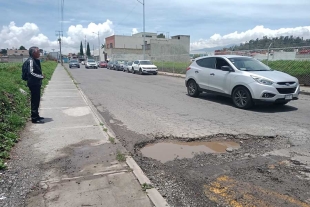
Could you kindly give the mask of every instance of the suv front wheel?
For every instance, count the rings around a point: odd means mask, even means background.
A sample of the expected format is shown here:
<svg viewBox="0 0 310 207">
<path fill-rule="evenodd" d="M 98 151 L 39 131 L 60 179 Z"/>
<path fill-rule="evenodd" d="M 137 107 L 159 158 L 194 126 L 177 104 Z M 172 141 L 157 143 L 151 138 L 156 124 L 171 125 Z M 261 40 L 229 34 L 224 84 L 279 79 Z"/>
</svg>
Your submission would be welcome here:
<svg viewBox="0 0 310 207">
<path fill-rule="evenodd" d="M 253 103 L 251 95 L 248 89 L 242 86 L 238 86 L 238 87 L 234 89 L 232 96 L 232 98 L 234 105 L 238 108 L 243 109 L 247 109 L 252 107 L 253 105 Z"/>
<path fill-rule="evenodd" d="M 199 94 L 200 93 L 199 88 L 197 84 L 194 80 L 189 80 L 188 84 L 187 82 L 187 87 L 188 95 L 192 97 L 197 97 Z"/>
</svg>

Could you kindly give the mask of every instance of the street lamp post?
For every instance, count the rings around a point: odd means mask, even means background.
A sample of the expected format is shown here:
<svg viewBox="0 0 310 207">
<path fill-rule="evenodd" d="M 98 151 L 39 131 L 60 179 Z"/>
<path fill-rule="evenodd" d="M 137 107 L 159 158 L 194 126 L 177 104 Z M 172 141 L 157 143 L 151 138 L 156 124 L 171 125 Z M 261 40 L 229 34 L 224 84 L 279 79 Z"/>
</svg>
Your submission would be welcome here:
<svg viewBox="0 0 310 207">
<path fill-rule="evenodd" d="M 100 50 L 100 44 L 99 31 L 97 32 L 99 33 L 91 32 L 98 35 L 98 43 L 99 49 L 98 47 L 99 51 L 99 61 L 101 61 Z"/>
<path fill-rule="evenodd" d="M 138 0 L 137 1 L 143 5 L 143 58 L 145 61 L 145 0 L 142 1 L 144 2 L 142 2 Z"/>
</svg>

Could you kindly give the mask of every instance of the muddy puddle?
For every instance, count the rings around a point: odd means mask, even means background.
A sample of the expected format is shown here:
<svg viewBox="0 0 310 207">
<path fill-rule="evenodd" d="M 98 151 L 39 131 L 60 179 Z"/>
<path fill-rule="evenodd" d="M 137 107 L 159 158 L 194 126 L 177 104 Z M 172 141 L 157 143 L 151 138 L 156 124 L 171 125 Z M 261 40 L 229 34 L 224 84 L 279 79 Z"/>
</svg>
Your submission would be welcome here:
<svg viewBox="0 0 310 207">
<path fill-rule="evenodd" d="M 229 141 L 217 142 L 216 141 L 212 142 L 182 142 L 172 141 L 170 142 L 164 142 L 152 144 L 147 145 L 141 149 L 143 156 L 155 159 L 163 163 L 174 160 L 176 158 L 182 159 L 183 158 L 194 158 L 195 154 L 202 153 L 225 153 L 227 148 L 237 149 L 241 146 L 238 143 Z"/>
</svg>

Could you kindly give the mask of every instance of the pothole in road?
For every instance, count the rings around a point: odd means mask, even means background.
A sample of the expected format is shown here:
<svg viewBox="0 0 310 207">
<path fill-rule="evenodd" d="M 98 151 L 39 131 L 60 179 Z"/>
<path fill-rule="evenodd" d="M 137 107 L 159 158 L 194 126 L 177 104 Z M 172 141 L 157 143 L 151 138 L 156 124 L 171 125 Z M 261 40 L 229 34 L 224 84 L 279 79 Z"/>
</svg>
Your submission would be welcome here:
<svg viewBox="0 0 310 207">
<path fill-rule="evenodd" d="M 231 141 L 223 141 L 201 142 L 203 141 L 197 142 L 189 142 L 171 141 L 169 142 L 164 142 L 149 144 L 142 148 L 141 152 L 143 156 L 155 159 L 163 163 L 173 160 L 177 158 L 183 159 L 184 158 L 193 158 L 196 154 L 203 153 L 211 154 L 220 153 L 225 153 L 228 147 L 232 150 L 240 148 L 240 146 L 238 143 Z"/>
</svg>

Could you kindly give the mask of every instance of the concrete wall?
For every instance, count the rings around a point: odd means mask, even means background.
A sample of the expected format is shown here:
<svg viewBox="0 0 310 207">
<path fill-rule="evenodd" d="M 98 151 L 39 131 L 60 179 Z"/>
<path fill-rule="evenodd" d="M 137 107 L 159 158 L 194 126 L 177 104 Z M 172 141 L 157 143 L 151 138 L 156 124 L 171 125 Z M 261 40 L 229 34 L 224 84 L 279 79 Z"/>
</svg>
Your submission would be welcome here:
<svg viewBox="0 0 310 207">
<path fill-rule="evenodd" d="M 132 61 L 136 60 L 143 59 L 143 50 L 141 49 L 126 49 L 114 48 L 112 49 L 106 49 L 106 51 L 108 54 L 108 59 L 111 60 L 123 60 Z M 146 51 L 146 59 L 151 59 L 150 52 L 151 51 Z"/>
<path fill-rule="evenodd" d="M 113 48 L 120 48 L 137 49 L 142 49 L 143 41 L 143 37 L 136 36 L 138 37 L 132 36 L 126 36 L 116 35 L 115 38 L 115 47 Z M 152 38 L 145 38 L 146 44 L 149 44 Z"/>
<path fill-rule="evenodd" d="M 185 38 L 181 40 L 179 39 L 152 39 L 151 42 L 151 52 L 152 60 L 155 61 L 161 61 L 182 62 L 187 62 L 191 59 L 190 58 L 189 54 L 190 46 L 189 38 L 185 39 Z"/>
<path fill-rule="evenodd" d="M 146 38 L 148 36 L 151 38 L 157 38 L 157 33 L 153 33 L 145 32 L 145 33 Z M 136 37 L 143 37 L 143 35 L 144 33 L 142 32 L 134 34 L 131 36 Z"/>
</svg>

